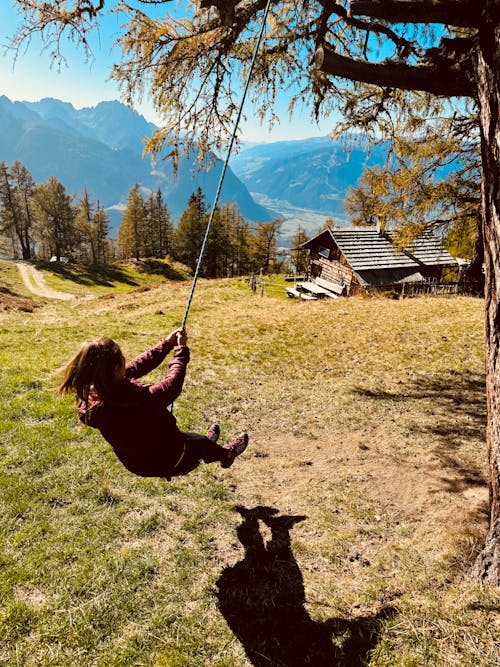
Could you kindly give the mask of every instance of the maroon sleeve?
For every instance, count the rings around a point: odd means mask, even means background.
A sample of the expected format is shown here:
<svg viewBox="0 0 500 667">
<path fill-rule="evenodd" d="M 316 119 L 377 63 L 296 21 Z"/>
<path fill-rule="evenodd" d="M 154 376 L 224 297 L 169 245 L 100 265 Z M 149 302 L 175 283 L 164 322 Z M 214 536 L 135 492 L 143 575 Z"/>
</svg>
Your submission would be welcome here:
<svg viewBox="0 0 500 667">
<path fill-rule="evenodd" d="M 181 393 L 188 363 L 190 356 L 189 348 L 186 346 L 176 346 L 173 357 L 169 362 L 169 369 L 166 375 L 162 381 L 156 384 L 149 385 L 148 389 L 151 395 L 166 405 L 170 405 Z"/>
<path fill-rule="evenodd" d="M 147 374 L 158 367 L 172 349 L 173 346 L 165 339 L 163 339 L 156 345 L 140 355 L 131 362 L 127 364 L 125 373 L 126 379 L 137 379 Z"/>
</svg>

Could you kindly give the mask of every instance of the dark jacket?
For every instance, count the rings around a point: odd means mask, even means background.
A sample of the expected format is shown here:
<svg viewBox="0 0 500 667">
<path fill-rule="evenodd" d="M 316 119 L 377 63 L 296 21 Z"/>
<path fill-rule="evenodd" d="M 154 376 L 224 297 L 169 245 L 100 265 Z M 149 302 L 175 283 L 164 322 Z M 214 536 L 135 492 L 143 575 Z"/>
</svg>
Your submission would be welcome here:
<svg viewBox="0 0 500 667">
<path fill-rule="evenodd" d="M 88 409 L 83 402 L 79 405 L 78 414 L 81 421 L 92 427 L 97 428 L 112 447 L 117 456 L 126 468 L 137 475 L 167 477 L 182 453 L 184 438 L 177 426 L 175 416 L 167 409 L 181 393 L 187 365 L 189 361 L 189 348 L 185 346 L 176 346 L 166 375 L 162 381 L 156 384 L 144 384 L 136 381 L 157 367 L 172 349 L 172 345 L 163 339 L 158 344 L 142 354 L 126 366 L 125 380 L 117 381 L 112 398 L 104 400 L 90 399 Z"/>
</svg>

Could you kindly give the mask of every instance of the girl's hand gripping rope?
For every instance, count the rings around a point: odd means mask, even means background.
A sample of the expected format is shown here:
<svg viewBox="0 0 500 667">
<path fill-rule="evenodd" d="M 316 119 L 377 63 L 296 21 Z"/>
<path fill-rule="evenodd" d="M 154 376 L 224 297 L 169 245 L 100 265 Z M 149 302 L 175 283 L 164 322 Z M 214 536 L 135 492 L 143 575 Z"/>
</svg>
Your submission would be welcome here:
<svg viewBox="0 0 500 667">
<path fill-rule="evenodd" d="M 187 339 L 187 334 L 185 328 L 177 328 L 168 335 L 165 339 L 173 346 L 186 345 Z"/>
</svg>

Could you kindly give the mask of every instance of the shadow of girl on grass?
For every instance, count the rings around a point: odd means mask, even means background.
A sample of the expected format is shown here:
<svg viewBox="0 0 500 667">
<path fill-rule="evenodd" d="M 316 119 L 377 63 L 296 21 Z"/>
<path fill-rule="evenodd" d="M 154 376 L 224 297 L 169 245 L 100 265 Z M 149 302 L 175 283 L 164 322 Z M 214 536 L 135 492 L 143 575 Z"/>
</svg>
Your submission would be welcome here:
<svg viewBox="0 0 500 667">
<path fill-rule="evenodd" d="M 242 644 L 251 663 L 256 667 L 296 667 L 309 665 L 313 667 L 361 667 L 378 640 L 381 622 L 394 614 L 394 609 L 386 608 L 374 616 L 351 619 L 336 618 L 321 622 L 313 621 L 304 607 L 305 599 L 303 577 L 292 552 L 290 532 L 293 526 L 307 517 L 288 515 L 278 516 L 278 510 L 270 507 L 260 506 L 251 509 L 236 507 L 243 520 L 236 532 L 245 550 L 244 559 L 232 567 L 226 568 L 217 582 L 219 607 L 230 628 Z M 271 540 L 266 544 L 259 528 L 259 521 L 268 526 L 271 532 Z"/>
</svg>

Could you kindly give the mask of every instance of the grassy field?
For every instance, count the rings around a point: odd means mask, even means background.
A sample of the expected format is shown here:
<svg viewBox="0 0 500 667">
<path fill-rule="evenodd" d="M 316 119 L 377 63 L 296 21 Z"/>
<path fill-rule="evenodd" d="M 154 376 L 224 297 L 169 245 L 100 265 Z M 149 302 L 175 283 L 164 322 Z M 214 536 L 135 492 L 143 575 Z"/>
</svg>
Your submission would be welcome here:
<svg viewBox="0 0 500 667">
<path fill-rule="evenodd" d="M 223 440 L 247 427 L 252 443 L 230 471 L 209 465 L 173 482 L 135 477 L 123 469 L 99 434 L 77 423 L 73 401 L 54 397 L 58 369 L 84 340 L 102 333 L 117 339 L 129 359 L 180 323 L 190 286 L 189 281 L 151 281 L 130 268 L 125 281 L 102 286 L 107 279 L 46 274 L 51 287 L 93 296 L 64 303 L 38 299 L 32 312 L 11 308 L 0 311 L 0 533 L 0 665 L 30 666 L 285 667 L 425 666 L 489 667 L 500 664 L 500 591 L 477 588 L 466 577 L 487 530 L 487 508 L 482 301 L 470 298 L 426 297 L 402 301 L 358 298 L 311 302 L 284 300 L 278 292 L 253 295 L 242 280 L 199 281 L 188 324 L 192 359 L 183 393 L 174 408 L 182 429 L 204 431 L 212 421 L 220 421 Z M 23 300 L 27 296 L 10 265 L 0 262 L 0 287 Z"/>
</svg>

